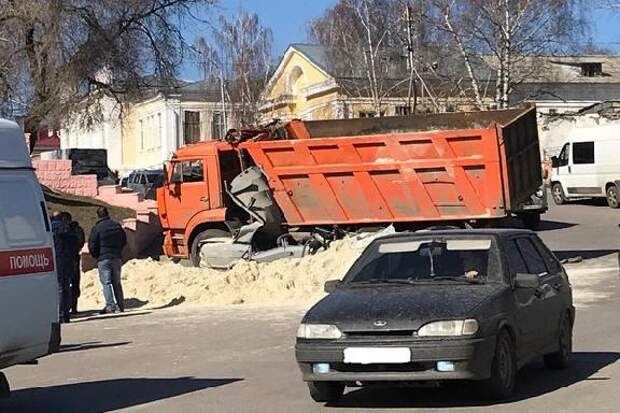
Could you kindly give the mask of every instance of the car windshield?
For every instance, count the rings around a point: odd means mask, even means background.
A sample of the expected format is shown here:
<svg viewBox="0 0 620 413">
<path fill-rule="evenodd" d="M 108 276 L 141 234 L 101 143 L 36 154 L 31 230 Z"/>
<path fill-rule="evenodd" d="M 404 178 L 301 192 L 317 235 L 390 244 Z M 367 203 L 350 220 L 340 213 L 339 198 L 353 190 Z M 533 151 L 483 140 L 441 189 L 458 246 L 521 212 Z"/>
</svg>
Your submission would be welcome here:
<svg viewBox="0 0 620 413">
<path fill-rule="evenodd" d="M 459 238 L 442 236 L 443 237 L 377 240 L 369 246 L 348 273 L 344 280 L 351 285 L 356 284 L 386 283 L 403 284 L 408 283 L 412 284 L 434 282 L 484 283 L 488 280 L 502 280 L 496 244 L 492 237 L 463 237 Z"/>
</svg>

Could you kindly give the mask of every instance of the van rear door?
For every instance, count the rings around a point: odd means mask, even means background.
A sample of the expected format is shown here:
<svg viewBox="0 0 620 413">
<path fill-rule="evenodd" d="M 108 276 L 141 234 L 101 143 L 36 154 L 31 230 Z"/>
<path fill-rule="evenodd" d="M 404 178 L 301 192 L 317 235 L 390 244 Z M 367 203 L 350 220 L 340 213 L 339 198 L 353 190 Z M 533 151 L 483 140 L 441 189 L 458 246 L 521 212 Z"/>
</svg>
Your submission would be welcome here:
<svg viewBox="0 0 620 413">
<path fill-rule="evenodd" d="M 58 290 L 55 266 L 52 235 L 42 192 L 33 171 L 29 169 L 0 169 L 0 368 L 35 359 L 48 354 L 54 329 L 58 327 Z"/>
</svg>

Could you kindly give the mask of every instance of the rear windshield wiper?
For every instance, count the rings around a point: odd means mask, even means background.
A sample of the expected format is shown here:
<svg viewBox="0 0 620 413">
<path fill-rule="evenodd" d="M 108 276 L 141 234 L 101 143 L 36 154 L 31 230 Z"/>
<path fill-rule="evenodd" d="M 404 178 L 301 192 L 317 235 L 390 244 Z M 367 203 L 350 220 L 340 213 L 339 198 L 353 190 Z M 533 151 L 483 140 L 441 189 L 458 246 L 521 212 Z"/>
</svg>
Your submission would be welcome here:
<svg viewBox="0 0 620 413">
<path fill-rule="evenodd" d="M 446 280 L 449 281 L 453 281 L 466 282 L 472 284 L 484 284 L 486 280 L 479 278 L 469 278 L 462 276 L 438 276 L 428 279 L 431 280 L 442 281 Z"/>
</svg>

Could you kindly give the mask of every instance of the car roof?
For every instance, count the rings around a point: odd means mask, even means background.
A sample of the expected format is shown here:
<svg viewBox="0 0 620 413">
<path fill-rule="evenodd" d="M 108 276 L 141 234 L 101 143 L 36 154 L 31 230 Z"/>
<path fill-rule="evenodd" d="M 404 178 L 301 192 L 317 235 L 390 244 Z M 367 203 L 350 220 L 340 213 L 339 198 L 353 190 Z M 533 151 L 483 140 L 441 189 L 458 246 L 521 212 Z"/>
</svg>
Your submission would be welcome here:
<svg viewBox="0 0 620 413">
<path fill-rule="evenodd" d="M 502 238 L 507 238 L 520 235 L 529 235 L 536 234 L 532 231 L 523 229 L 495 228 L 487 228 L 483 229 L 452 229 L 430 230 L 421 230 L 414 232 L 402 232 L 378 237 L 377 240 L 395 239 L 402 238 L 406 238 L 414 236 L 435 236 L 458 235 L 481 235 L 492 236 Z"/>
</svg>

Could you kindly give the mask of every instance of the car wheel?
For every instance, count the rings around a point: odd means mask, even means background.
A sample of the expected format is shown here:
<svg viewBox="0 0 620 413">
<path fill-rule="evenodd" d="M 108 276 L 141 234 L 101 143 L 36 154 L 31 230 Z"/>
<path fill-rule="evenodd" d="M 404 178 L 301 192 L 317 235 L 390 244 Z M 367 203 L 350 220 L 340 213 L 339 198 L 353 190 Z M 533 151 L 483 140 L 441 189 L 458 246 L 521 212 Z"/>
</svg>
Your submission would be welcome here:
<svg viewBox="0 0 620 413">
<path fill-rule="evenodd" d="M 501 330 L 498 336 L 491 368 L 491 373 L 490 378 L 479 383 L 481 393 L 488 399 L 497 400 L 502 400 L 508 398 L 513 394 L 516 383 L 517 369 L 514 344 L 511 337 L 506 330 Z"/>
<path fill-rule="evenodd" d="M 556 205 L 562 205 L 566 203 L 566 198 L 561 184 L 559 183 L 554 183 L 552 186 L 552 197 Z"/>
<path fill-rule="evenodd" d="M 606 194 L 607 198 L 607 202 L 609 206 L 610 207 L 616 209 L 614 208 L 619 208 L 618 190 L 616 186 L 614 185 L 610 185 L 607 189 Z"/>
<path fill-rule="evenodd" d="M 544 360 L 545 366 L 550 369 L 564 369 L 568 367 L 570 361 L 570 357 L 572 353 L 572 325 L 569 318 L 567 316 L 563 319 L 558 338 L 558 349 L 556 352 L 545 355 Z"/>
<path fill-rule="evenodd" d="M 310 395 L 314 401 L 319 402 L 332 402 L 336 401 L 342 397 L 345 388 L 344 384 L 337 382 L 308 382 L 308 386 Z"/>
<path fill-rule="evenodd" d="M 200 267 L 201 263 L 200 251 L 199 248 L 202 243 L 208 239 L 213 238 L 225 237 L 229 237 L 230 233 L 222 230 L 216 229 L 209 229 L 199 233 L 194 239 L 192 243 L 191 249 L 190 258 L 194 267 Z"/>
</svg>

